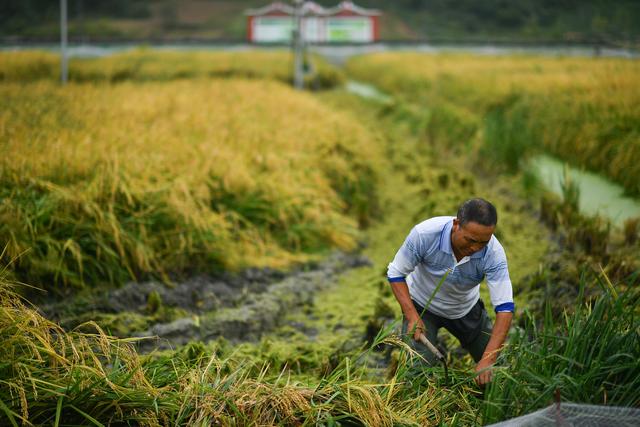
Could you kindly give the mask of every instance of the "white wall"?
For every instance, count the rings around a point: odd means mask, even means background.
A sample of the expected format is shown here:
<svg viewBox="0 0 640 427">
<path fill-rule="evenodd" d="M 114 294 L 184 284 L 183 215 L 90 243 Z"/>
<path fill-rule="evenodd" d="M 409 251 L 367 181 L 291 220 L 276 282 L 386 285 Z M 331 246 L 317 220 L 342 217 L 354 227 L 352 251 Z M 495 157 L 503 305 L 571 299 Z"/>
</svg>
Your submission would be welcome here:
<svg viewBox="0 0 640 427">
<path fill-rule="evenodd" d="M 326 22 L 326 41 L 341 41 L 364 42 L 368 42 L 373 41 L 373 31 L 371 19 L 364 17 L 343 17 L 339 18 L 328 18 Z"/>
<path fill-rule="evenodd" d="M 293 28 L 293 18 L 289 17 L 256 17 L 253 21 L 253 37 L 255 42 L 277 42 L 290 41 Z"/>
<path fill-rule="evenodd" d="M 340 17 L 326 18 L 308 17 L 303 19 L 302 32 L 305 41 L 314 42 L 334 41 L 339 42 L 373 42 L 373 29 L 372 20 L 366 17 Z M 290 42 L 294 23 L 293 17 L 256 17 L 253 21 L 253 37 L 255 42 Z"/>
<path fill-rule="evenodd" d="M 308 17 L 303 19 L 302 24 L 302 33 L 305 41 L 313 42 L 324 41 L 325 37 L 324 26 L 323 19 L 315 17 Z"/>
</svg>

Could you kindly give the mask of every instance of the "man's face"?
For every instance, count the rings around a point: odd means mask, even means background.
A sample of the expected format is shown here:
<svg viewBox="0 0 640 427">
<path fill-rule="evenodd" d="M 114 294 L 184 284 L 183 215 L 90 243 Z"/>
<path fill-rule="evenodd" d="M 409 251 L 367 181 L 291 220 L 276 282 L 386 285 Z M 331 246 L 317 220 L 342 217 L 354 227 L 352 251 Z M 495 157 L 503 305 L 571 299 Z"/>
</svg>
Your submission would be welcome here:
<svg viewBox="0 0 640 427">
<path fill-rule="evenodd" d="M 461 226 L 457 218 L 453 220 L 453 226 L 451 236 L 451 241 L 455 254 L 461 256 L 469 256 L 485 247 L 489 242 L 495 229 L 495 226 L 487 226 L 474 222 L 468 222 Z"/>
</svg>

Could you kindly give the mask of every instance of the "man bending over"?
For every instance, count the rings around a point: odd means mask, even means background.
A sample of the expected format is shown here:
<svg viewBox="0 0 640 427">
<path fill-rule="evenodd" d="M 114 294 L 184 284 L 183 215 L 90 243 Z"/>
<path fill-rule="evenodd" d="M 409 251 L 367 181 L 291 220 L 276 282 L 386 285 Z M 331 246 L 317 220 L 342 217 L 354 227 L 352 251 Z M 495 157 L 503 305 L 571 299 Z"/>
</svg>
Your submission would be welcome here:
<svg viewBox="0 0 640 427">
<path fill-rule="evenodd" d="M 493 365 L 509 331 L 514 311 L 513 293 L 504 249 L 493 234 L 497 223 L 497 213 L 495 207 L 484 199 L 476 198 L 465 201 L 460 207 L 456 217 L 444 216 L 431 218 L 420 223 L 413 228 L 388 267 L 388 280 L 404 314 L 403 334 L 410 333 L 417 342 L 421 333 L 434 344 L 439 328 L 444 327 L 456 337 L 476 362 L 476 383 L 483 385 L 491 381 Z M 496 321 L 494 327 L 480 298 L 479 285 L 486 278 L 492 304 L 496 313 Z M 423 344 L 416 342 L 412 345 L 430 364 L 434 364 L 435 358 Z M 445 278 L 438 292 L 434 294 L 438 284 Z"/>
</svg>

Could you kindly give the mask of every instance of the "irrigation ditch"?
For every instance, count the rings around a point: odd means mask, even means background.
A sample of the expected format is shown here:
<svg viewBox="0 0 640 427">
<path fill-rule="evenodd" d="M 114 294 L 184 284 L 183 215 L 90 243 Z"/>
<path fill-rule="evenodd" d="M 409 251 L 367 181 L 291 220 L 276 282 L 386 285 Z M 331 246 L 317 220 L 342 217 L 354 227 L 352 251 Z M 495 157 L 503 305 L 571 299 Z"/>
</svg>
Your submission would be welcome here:
<svg viewBox="0 0 640 427">
<path fill-rule="evenodd" d="M 570 180 L 577 190 L 578 206 L 580 212 L 587 216 L 603 216 L 615 226 L 622 227 L 627 220 L 640 217 L 640 200 L 626 195 L 624 188 L 603 176 L 573 167 L 548 154 L 538 154 L 530 159 L 523 167 L 526 172 L 531 174 L 544 185 L 545 189 L 554 193 L 559 197 L 563 197 L 565 181 Z M 362 97 L 388 106 L 394 103 L 394 98 L 372 85 L 365 82 L 350 80 L 345 83 L 345 90 Z"/>
</svg>

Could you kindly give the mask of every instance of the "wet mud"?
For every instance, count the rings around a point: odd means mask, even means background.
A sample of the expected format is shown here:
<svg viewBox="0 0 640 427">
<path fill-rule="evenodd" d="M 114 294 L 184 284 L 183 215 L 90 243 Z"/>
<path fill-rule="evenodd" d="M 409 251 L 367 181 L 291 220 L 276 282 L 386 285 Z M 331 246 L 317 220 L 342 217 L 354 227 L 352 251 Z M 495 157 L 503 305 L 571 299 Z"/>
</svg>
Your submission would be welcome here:
<svg viewBox="0 0 640 427">
<path fill-rule="evenodd" d="M 121 337 L 130 336 L 142 338 L 137 345 L 141 352 L 174 348 L 195 340 L 206 342 L 220 338 L 235 342 L 259 340 L 262 335 L 283 324 L 284 315 L 289 311 L 311 305 L 317 292 L 332 285 L 340 274 L 349 269 L 370 265 L 370 261 L 363 255 L 352 253 L 334 252 L 321 262 L 306 264 L 290 272 L 267 269 L 249 269 L 237 274 L 224 274 L 219 276 L 201 275 L 195 276 L 171 286 L 158 281 L 132 282 L 118 289 L 101 292 L 38 306 L 45 316 L 59 323 L 67 329 L 78 328 L 82 331 L 84 322 L 94 321 L 109 333 Z"/>
</svg>

